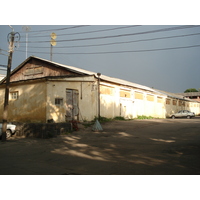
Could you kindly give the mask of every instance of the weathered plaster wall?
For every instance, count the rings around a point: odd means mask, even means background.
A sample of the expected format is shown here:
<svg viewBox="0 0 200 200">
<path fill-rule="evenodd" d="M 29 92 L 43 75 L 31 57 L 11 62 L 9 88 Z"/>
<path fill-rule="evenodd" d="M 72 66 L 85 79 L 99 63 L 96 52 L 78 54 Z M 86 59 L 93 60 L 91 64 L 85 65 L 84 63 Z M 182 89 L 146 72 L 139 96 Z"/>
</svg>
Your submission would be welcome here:
<svg viewBox="0 0 200 200">
<path fill-rule="evenodd" d="M 45 122 L 46 120 L 46 86 L 44 82 L 33 82 L 35 83 L 23 84 L 12 84 L 10 87 L 9 100 L 8 121 L 27 122 Z M 0 87 L 0 98 L 1 96 L 0 105 L 0 113 L 3 113 L 4 95 L 4 88 Z M 11 99 L 11 93 L 13 92 L 18 92 L 18 98 L 16 99 Z M 2 115 L 0 115 L 0 120 L 2 120 Z"/>
<path fill-rule="evenodd" d="M 47 82 L 47 106 L 46 119 L 52 119 L 56 122 L 63 122 L 67 119 L 65 117 L 67 108 L 66 101 L 67 100 L 66 93 L 66 89 L 68 89 L 77 90 L 79 94 L 78 99 L 79 120 L 89 120 L 87 121 L 93 120 L 96 115 L 97 117 L 97 104 L 96 106 L 97 98 L 97 91 L 95 86 L 94 88 L 94 79 L 88 79 L 90 80 L 80 78 L 79 80 L 75 78 L 73 81 L 60 81 L 52 80 Z M 55 98 L 59 98 L 63 99 L 63 105 L 55 105 Z"/>
</svg>

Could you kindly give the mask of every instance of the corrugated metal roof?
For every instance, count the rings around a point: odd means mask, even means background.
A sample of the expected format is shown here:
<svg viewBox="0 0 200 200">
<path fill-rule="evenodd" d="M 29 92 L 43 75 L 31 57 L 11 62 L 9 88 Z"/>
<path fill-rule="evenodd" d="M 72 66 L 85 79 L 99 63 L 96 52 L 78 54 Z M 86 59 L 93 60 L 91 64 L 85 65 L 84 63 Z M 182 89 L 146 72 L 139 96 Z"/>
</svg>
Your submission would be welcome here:
<svg viewBox="0 0 200 200">
<path fill-rule="evenodd" d="M 164 94 L 168 96 L 169 97 L 182 100 L 190 100 L 192 99 L 188 99 L 184 97 L 184 96 L 180 94 L 172 93 L 160 90 L 159 90 L 155 89 L 162 94 Z"/>
<path fill-rule="evenodd" d="M 102 74 L 100 77 L 100 79 L 106 81 L 115 83 L 128 86 L 139 88 L 150 91 L 154 92 L 154 89 L 153 89 L 149 87 L 134 83 L 124 80 L 117 78 L 107 76 Z M 51 61 L 43 59 L 38 57 L 33 57 L 50 63 L 51 63 L 65 68 L 72 71 L 84 73 L 82 74 L 92 75 L 96 75 L 94 76 L 98 77 L 96 72 L 94 72 L 90 71 L 75 67 L 66 65 Z"/>
<path fill-rule="evenodd" d="M 27 62 L 32 58 L 38 59 L 46 62 L 50 63 L 59 67 L 61 67 L 65 68 L 69 70 L 81 74 L 79 73 L 86 75 L 95 75 L 95 77 L 98 77 L 96 72 L 94 72 L 79 68 L 62 64 L 55 62 L 51 61 L 41 58 L 35 56 L 31 56 L 28 58 L 16 68 L 12 71 L 12 74 L 19 69 Z M 105 75 L 101 75 L 100 78 L 102 80 L 109 82 L 118 83 L 116 84 L 123 85 L 138 88 L 146 90 L 153 92 L 155 92 L 155 90 L 149 87 L 134 83 L 124 80 L 118 78 L 110 77 Z"/>
</svg>

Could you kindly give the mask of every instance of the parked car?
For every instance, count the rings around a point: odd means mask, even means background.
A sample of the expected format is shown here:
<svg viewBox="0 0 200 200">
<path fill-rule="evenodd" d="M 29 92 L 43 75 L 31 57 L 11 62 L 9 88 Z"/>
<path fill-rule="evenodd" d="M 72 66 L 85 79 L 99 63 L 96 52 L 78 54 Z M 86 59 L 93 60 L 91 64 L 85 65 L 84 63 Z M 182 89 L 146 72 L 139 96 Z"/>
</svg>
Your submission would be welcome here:
<svg viewBox="0 0 200 200">
<path fill-rule="evenodd" d="M 193 112 L 191 112 L 187 110 L 181 110 L 177 113 L 171 114 L 171 116 L 169 116 L 173 119 L 178 118 L 184 118 L 184 117 L 189 119 L 193 117 L 195 117 L 195 113 Z"/>
<path fill-rule="evenodd" d="M 16 125 L 14 125 L 10 123 L 8 123 L 7 126 L 6 134 L 6 138 L 9 138 L 10 137 L 15 133 L 16 129 Z M 0 139 L 2 136 L 2 123 L 0 123 Z"/>
</svg>

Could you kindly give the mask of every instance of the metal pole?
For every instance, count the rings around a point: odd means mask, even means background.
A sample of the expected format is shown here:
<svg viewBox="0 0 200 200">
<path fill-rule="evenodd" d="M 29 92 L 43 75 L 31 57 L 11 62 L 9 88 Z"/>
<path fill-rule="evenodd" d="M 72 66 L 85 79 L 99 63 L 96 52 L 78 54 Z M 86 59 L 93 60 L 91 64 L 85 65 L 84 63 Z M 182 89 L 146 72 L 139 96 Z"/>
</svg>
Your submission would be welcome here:
<svg viewBox="0 0 200 200">
<path fill-rule="evenodd" d="M 26 33 L 26 57 L 27 59 L 27 55 L 28 43 L 28 33 Z"/>
<path fill-rule="evenodd" d="M 23 26 L 22 28 L 25 32 L 26 30 L 26 59 L 28 55 L 28 31 L 32 30 L 31 29 L 31 27 L 27 26 Z"/>
<path fill-rule="evenodd" d="M 8 60 L 7 71 L 6 81 L 5 94 L 4 104 L 3 117 L 2 135 L 2 141 L 6 141 L 6 134 L 7 126 L 8 110 L 9 93 L 10 77 L 11 67 L 12 61 L 12 57 L 14 45 L 14 39 L 15 33 L 13 32 L 11 32 L 11 36 L 10 47 Z"/>
<path fill-rule="evenodd" d="M 52 55 L 53 49 L 52 51 L 53 47 L 51 44 L 50 55 L 50 61 L 52 61 Z"/>
</svg>

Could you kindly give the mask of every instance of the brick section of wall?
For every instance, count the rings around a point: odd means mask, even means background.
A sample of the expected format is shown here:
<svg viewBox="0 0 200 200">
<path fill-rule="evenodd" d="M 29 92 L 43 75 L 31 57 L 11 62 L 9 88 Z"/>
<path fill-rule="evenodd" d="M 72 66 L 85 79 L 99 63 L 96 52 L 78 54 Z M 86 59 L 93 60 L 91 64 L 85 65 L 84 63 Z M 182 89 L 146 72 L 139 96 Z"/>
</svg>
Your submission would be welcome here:
<svg viewBox="0 0 200 200">
<path fill-rule="evenodd" d="M 71 123 L 25 123 L 21 124 L 17 124 L 16 131 L 15 135 L 18 136 L 32 137 L 41 138 L 48 138 L 55 137 L 58 135 L 73 131 L 72 130 L 72 126 Z"/>
</svg>

